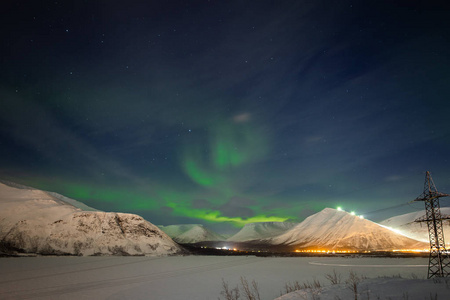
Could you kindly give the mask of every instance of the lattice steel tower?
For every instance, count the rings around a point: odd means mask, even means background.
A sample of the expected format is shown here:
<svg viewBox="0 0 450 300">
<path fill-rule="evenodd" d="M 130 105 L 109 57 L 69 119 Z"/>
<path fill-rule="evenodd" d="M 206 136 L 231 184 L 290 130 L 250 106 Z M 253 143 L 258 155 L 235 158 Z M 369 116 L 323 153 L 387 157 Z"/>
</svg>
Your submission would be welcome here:
<svg viewBox="0 0 450 300">
<path fill-rule="evenodd" d="M 422 194 L 413 201 L 424 201 L 425 205 L 426 215 L 423 217 L 416 220 L 416 222 L 426 222 L 428 227 L 430 244 L 430 249 L 428 273 L 428 278 L 437 277 L 445 277 L 450 276 L 450 258 L 445 247 L 444 236 L 442 222 L 443 219 L 449 219 L 449 217 L 442 217 L 440 210 L 439 198 L 442 197 L 450 196 L 450 195 L 438 192 L 431 177 L 430 172 L 427 170 L 425 179 L 424 190 Z"/>
</svg>

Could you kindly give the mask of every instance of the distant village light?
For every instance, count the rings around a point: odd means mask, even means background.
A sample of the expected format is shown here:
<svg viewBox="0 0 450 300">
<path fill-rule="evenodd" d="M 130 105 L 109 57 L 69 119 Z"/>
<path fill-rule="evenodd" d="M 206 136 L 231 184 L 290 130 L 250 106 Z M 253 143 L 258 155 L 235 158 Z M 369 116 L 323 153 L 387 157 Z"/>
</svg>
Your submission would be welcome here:
<svg viewBox="0 0 450 300">
<path fill-rule="evenodd" d="M 356 214 L 353 210 L 351 213 L 351 215 L 355 215 Z"/>
<path fill-rule="evenodd" d="M 338 207 L 337 208 L 338 211 L 342 211 L 342 209 L 340 206 Z"/>
</svg>

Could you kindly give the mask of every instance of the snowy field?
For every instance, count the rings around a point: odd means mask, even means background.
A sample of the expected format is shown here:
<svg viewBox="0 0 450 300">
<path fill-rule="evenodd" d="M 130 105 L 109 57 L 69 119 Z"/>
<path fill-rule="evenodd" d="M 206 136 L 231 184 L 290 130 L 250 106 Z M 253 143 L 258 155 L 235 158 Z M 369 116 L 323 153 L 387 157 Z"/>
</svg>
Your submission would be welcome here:
<svg viewBox="0 0 450 300">
<path fill-rule="evenodd" d="M 293 257 L 289 258 L 275 257 L 271 258 L 235 256 L 175 256 L 173 257 L 40 257 L 0 258 L 0 299 L 148 299 L 155 300 L 218 299 L 222 288 L 222 278 L 233 287 L 238 283 L 240 276 L 245 276 L 249 281 L 254 280 L 258 282 L 261 296 L 264 300 L 278 298 L 286 282 L 300 281 L 300 283 L 317 279 L 325 285 L 330 285 L 323 275 L 333 272 L 333 269 L 342 274 L 343 279 L 347 278 L 350 270 L 358 274 L 373 278 L 384 276 L 400 275 L 405 278 L 410 278 L 412 273 L 421 278 L 426 277 L 428 258 L 356 258 L 334 257 Z M 450 299 L 450 288 L 448 295 L 437 299 Z M 407 299 L 414 299 L 413 294 Z M 291 297 L 285 299 L 297 299 Z"/>
</svg>

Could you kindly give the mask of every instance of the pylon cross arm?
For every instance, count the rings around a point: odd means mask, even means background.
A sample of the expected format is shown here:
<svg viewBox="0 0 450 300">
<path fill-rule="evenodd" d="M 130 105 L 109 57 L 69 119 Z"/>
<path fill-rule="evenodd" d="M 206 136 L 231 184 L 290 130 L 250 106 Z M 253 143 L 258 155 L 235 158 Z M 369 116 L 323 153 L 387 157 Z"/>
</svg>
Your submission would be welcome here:
<svg viewBox="0 0 450 300">
<path fill-rule="evenodd" d="M 433 219 L 428 219 L 426 215 L 423 216 L 413 221 L 414 222 L 420 223 L 424 222 L 433 221 Z M 441 215 L 440 220 L 450 220 L 450 215 Z"/>
</svg>

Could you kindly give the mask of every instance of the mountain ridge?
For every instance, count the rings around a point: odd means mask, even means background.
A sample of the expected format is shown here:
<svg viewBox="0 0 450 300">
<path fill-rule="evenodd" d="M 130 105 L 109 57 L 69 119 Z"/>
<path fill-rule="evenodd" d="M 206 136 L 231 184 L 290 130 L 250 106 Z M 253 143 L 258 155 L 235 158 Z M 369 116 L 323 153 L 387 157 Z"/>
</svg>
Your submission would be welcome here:
<svg viewBox="0 0 450 300">
<path fill-rule="evenodd" d="M 0 183 L 0 243 L 2 251 L 12 253 L 17 252 L 59 255 L 161 255 L 178 253 L 182 250 L 171 238 L 158 228 L 138 215 L 96 211 L 85 211 L 51 195 L 47 192 L 35 189 L 17 188 Z"/>
<path fill-rule="evenodd" d="M 247 224 L 238 232 L 229 238 L 228 237 L 227 241 L 238 242 L 246 242 L 256 240 L 266 239 L 272 237 L 274 237 L 282 233 L 299 224 L 300 223 L 282 222 L 258 222 L 256 223 L 251 223 Z"/>
<path fill-rule="evenodd" d="M 179 225 L 169 225 L 165 226 L 161 225 L 158 227 L 171 237 L 175 241 L 179 243 L 184 244 L 194 243 L 208 241 L 222 241 L 226 239 L 219 234 L 207 228 L 201 224 L 181 224 Z"/>
</svg>

